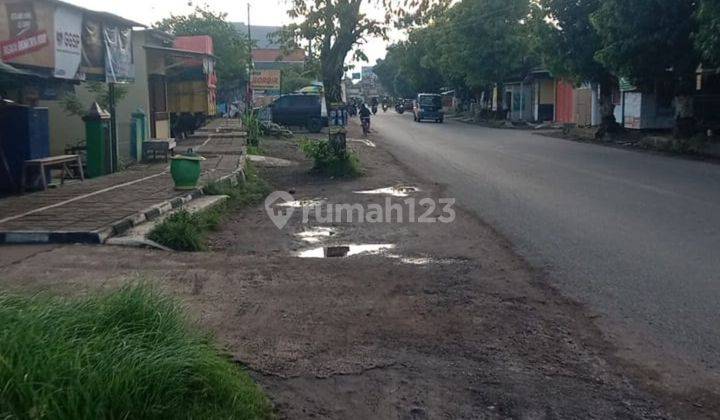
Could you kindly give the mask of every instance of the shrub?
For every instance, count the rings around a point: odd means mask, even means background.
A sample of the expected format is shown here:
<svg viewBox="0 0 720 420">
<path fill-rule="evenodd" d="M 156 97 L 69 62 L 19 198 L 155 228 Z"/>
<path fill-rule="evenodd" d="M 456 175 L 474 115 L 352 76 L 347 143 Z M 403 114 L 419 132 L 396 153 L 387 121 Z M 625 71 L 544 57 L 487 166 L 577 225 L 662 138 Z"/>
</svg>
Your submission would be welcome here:
<svg viewBox="0 0 720 420">
<path fill-rule="evenodd" d="M 252 111 L 248 111 L 242 115 L 241 119 L 244 127 L 247 133 L 247 138 L 246 142 L 247 146 L 254 147 L 259 147 L 260 142 L 260 138 L 262 134 L 262 128 L 261 123 L 256 114 Z"/>
<path fill-rule="evenodd" d="M 343 155 L 336 154 L 329 141 L 323 140 L 314 140 L 306 138 L 300 141 L 300 148 L 306 157 L 313 159 L 314 163 L 313 170 L 324 175 L 336 177 L 355 177 L 361 175 L 362 171 L 360 168 L 359 158 L 353 153 L 346 153 Z"/>
<path fill-rule="evenodd" d="M 272 416 L 270 404 L 248 375 L 219 354 L 209 337 L 201 334 L 191 327 L 177 302 L 144 285 L 132 285 L 110 294 L 73 300 L 43 297 L 18 297 L 0 293 L 0 418 L 96 419 L 101 418 L 116 419 L 267 418 Z"/>
</svg>

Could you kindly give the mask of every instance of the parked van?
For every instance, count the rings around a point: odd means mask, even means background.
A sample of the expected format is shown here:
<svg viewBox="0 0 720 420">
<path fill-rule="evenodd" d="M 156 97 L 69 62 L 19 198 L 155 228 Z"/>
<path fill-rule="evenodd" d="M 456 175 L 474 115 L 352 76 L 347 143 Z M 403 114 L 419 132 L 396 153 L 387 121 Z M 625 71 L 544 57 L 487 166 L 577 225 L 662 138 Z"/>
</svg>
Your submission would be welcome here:
<svg viewBox="0 0 720 420">
<path fill-rule="evenodd" d="M 432 120 L 439 123 L 444 123 L 444 113 L 442 105 L 442 96 L 438 94 L 432 94 L 420 93 L 414 103 L 413 111 L 414 113 L 414 120 L 419 123 L 423 120 Z"/>
</svg>

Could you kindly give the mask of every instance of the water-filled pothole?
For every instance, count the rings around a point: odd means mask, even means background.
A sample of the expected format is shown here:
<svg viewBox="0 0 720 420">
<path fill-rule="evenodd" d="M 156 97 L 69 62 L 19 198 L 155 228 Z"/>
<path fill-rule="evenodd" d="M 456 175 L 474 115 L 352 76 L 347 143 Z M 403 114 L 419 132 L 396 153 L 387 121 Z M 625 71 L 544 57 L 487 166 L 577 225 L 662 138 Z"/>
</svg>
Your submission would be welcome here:
<svg viewBox="0 0 720 420">
<path fill-rule="evenodd" d="M 332 246 L 316 248 L 303 251 L 297 254 L 300 258 L 340 258 L 358 255 L 372 255 L 381 254 L 396 247 L 394 244 L 351 244 L 353 245 Z"/>
<path fill-rule="evenodd" d="M 361 191 L 354 192 L 358 194 L 377 195 L 389 195 L 397 197 L 407 197 L 411 194 L 420 191 L 417 187 L 411 186 L 397 186 L 393 187 L 389 187 L 381 188 L 373 190 Z"/>
<path fill-rule="evenodd" d="M 308 199 L 291 201 L 283 202 L 275 204 L 275 206 L 280 207 L 293 208 L 297 208 L 316 207 L 321 205 L 326 202 L 326 199 L 316 198 L 318 199 Z"/>
<path fill-rule="evenodd" d="M 318 243 L 336 234 L 337 230 L 332 228 L 326 227 L 315 227 L 304 230 L 306 231 L 297 233 L 296 236 L 300 238 L 303 241 L 310 243 Z"/>
</svg>

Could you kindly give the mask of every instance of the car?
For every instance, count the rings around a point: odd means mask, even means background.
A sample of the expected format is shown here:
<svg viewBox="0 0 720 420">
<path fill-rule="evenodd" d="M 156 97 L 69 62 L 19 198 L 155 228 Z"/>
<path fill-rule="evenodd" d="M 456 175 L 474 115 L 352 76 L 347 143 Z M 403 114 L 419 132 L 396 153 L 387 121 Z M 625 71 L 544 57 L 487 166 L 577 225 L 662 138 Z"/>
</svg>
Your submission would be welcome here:
<svg viewBox="0 0 720 420">
<path fill-rule="evenodd" d="M 439 123 L 444 123 L 444 113 L 442 105 L 442 96 L 438 94 L 430 94 L 422 93 L 418 94 L 417 98 L 414 102 L 413 113 L 414 121 L 419 122 L 423 120 L 432 120 Z"/>
<path fill-rule="evenodd" d="M 281 96 L 268 106 L 271 111 L 271 117 L 273 122 L 285 126 L 301 126 L 306 127 L 309 132 L 316 133 L 320 132 L 322 128 L 328 126 L 327 110 L 324 104 L 324 98 L 319 95 L 311 94 L 290 94 Z"/>
</svg>

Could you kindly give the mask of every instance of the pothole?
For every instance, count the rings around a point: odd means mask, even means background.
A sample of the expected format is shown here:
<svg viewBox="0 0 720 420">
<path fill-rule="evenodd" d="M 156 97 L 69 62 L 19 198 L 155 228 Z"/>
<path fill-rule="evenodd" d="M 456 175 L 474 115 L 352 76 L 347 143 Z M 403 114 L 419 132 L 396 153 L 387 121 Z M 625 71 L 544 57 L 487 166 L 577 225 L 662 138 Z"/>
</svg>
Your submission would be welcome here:
<svg viewBox="0 0 720 420">
<path fill-rule="evenodd" d="M 353 245 L 332 246 L 315 248 L 299 252 L 297 256 L 301 258 L 338 258 L 349 257 L 357 255 L 374 255 L 381 254 L 396 247 L 394 244 L 351 244 Z"/>
<path fill-rule="evenodd" d="M 336 234 L 337 230 L 332 228 L 326 227 L 313 227 L 315 228 L 308 229 L 302 232 L 297 233 L 296 236 L 300 238 L 302 241 L 310 243 L 318 243 Z"/>
<path fill-rule="evenodd" d="M 381 188 L 373 190 L 361 191 L 356 191 L 355 194 L 378 195 L 389 195 L 397 197 L 407 197 L 411 194 L 420 191 L 419 188 L 412 186 L 395 186 L 393 187 L 389 187 Z"/>
</svg>

